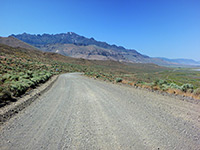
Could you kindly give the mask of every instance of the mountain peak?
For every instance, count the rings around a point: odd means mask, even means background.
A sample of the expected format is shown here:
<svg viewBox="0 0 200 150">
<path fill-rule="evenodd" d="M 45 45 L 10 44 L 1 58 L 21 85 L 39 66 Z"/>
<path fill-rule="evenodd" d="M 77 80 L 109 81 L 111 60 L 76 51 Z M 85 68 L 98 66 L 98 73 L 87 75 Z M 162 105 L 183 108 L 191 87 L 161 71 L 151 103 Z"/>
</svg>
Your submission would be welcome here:
<svg viewBox="0 0 200 150">
<path fill-rule="evenodd" d="M 71 35 L 75 34 L 73 35 L 78 35 L 76 33 L 72 32 L 67 32 L 67 34 Z"/>
</svg>

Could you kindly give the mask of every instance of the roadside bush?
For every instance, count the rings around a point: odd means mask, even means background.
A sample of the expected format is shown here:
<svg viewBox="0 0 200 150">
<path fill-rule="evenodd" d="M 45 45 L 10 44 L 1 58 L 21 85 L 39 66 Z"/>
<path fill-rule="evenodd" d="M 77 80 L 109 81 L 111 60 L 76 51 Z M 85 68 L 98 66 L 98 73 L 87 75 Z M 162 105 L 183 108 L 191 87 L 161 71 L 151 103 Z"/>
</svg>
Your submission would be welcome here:
<svg viewBox="0 0 200 150">
<path fill-rule="evenodd" d="M 142 81 L 137 81 L 136 84 L 144 84 L 144 82 Z"/>
<path fill-rule="evenodd" d="M 46 72 L 40 72 L 38 73 L 34 73 L 32 78 L 30 79 L 35 85 L 39 85 L 38 84 L 46 82 L 46 81 L 53 75 L 49 72 L 44 73 Z"/>
<path fill-rule="evenodd" d="M 165 90 L 169 89 L 170 86 L 166 84 L 162 84 L 161 90 L 162 89 L 163 91 L 167 91 Z"/>
<path fill-rule="evenodd" d="M 188 89 L 187 92 L 189 93 L 193 93 L 194 90 L 192 89 Z"/>
<path fill-rule="evenodd" d="M 22 85 L 20 81 L 16 81 L 18 82 L 13 82 L 10 87 L 10 89 L 13 94 L 13 96 L 20 96 L 18 95 L 22 94 L 23 90 L 24 92 L 24 87 Z"/>
<path fill-rule="evenodd" d="M 22 76 L 26 73 L 23 72 L 19 72 L 19 76 Z"/>
<path fill-rule="evenodd" d="M 28 89 L 29 88 L 35 84 L 31 81 L 27 79 L 22 79 L 24 80 L 17 81 L 15 82 L 13 81 L 10 87 L 10 90 L 13 94 L 13 96 L 19 96 L 25 93 Z"/>
<path fill-rule="evenodd" d="M 194 88 L 192 84 L 184 84 L 181 86 L 181 90 L 184 92 L 187 92 L 188 89 L 193 89 Z"/>
<path fill-rule="evenodd" d="M 170 88 L 175 89 L 181 89 L 181 87 L 174 83 L 171 83 L 169 86 Z"/>
<path fill-rule="evenodd" d="M 121 82 L 122 82 L 122 78 L 117 78 L 115 79 L 116 83 Z"/>
<path fill-rule="evenodd" d="M 99 78 L 101 76 L 98 74 L 94 77 Z"/>
<path fill-rule="evenodd" d="M 30 77 L 28 74 L 24 74 L 22 77 L 22 78 L 27 79 L 31 78 Z"/>
<path fill-rule="evenodd" d="M 11 81 L 15 80 L 13 81 L 18 81 L 19 80 L 19 76 L 17 75 L 12 75 L 10 79 Z"/>
<path fill-rule="evenodd" d="M 30 79 L 35 85 L 38 85 L 40 82 L 40 78 L 38 76 L 34 76 L 34 77 Z"/>
<path fill-rule="evenodd" d="M 33 72 L 29 70 L 28 69 L 27 74 L 30 78 L 33 77 Z"/>
<path fill-rule="evenodd" d="M 12 100 L 11 93 L 9 90 L 4 89 L 4 90 L 0 92 L 0 104 L 5 102 L 7 100 Z"/>
<path fill-rule="evenodd" d="M 29 87 L 35 87 L 35 83 L 32 81 L 28 79 L 24 79 L 20 82 L 27 84 L 28 84 Z"/>
<path fill-rule="evenodd" d="M 200 95 L 200 88 L 196 88 L 198 89 L 195 89 L 193 93 L 195 94 L 193 95 Z"/>
<path fill-rule="evenodd" d="M 168 84 L 167 83 L 167 81 L 163 80 L 158 80 L 158 85 Z"/>
<path fill-rule="evenodd" d="M 159 79 L 157 80 L 152 83 L 152 86 L 157 86 L 158 85 L 161 89 L 163 84 L 168 84 L 166 80 Z"/>
<path fill-rule="evenodd" d="M 1 79 L 2 81 L 3 82 L 4 82 L 10 78 L 12 76 L 9 74 L 4 74 Z"/>
<path fill-rule="evenodd" d="M 0 87 L 0 91 L 1 93 L 4 89 L 1 85 Z"/>
</svg>

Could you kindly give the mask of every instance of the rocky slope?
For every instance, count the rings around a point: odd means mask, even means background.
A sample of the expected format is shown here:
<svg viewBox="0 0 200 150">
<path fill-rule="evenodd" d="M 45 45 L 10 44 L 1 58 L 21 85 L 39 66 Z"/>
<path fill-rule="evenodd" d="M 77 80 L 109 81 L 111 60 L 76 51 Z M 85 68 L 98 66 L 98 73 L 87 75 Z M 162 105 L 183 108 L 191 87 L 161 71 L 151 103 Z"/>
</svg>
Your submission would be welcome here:
<svg viewBox="0 0 200 150">
<path fill-rule="evenodd" d="M 33 49 L 37 50 L 35 49 L 39 50 L 33 46 L 30 45 L 22 41 L 17 39 L 17 38 L 11 36 L 9 37 L 0 37 L 0 44 L 4 44 L 12 47 L 19 47 L 33 50 Z"/>
<path fill-rule="evenodd" d="M 141 54 L 134 50 L 125 49 L 125 48 L 121 46 L 111 45 L 105 42 L 96 41 L 94 38 L 88 38 L 84 37 L 72 32 L 67 32 L 69 33 L 64 33 L 52 35 L 52 34 L 33 35 L 25 33 L 16 35 L 12 34 L 11 36 L 12 36 L 27 43 L 32 45 L 44 51 L 54 52 L 62 54 L 66 56 L 70 56 L 72 57 L 89 59 L 104 60 L 108 60 L 123 61 L 127 62 L 146 63 L 153 63 L 161 65 L 168 65 L 173 63 L 171 63 L 158 58 L 152 58 Z"/>
</svg>

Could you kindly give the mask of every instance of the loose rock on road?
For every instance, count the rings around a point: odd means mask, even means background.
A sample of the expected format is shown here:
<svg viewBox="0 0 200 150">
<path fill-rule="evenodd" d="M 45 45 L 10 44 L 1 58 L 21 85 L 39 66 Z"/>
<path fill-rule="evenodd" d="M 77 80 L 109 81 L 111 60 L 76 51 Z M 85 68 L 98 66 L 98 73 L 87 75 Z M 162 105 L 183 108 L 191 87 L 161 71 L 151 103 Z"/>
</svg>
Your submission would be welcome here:
<svg viewBox="0 0 200 150">
<path fill-rule="evenodd" d="M 115 150 L 119 149 L 126 150 L 159 150 L 200 150 L 200 105 L 160 95 L 146 91 L 94 80 L 75 73 L 61 75 L 54 84 L 51 89 L 40 97 L 28 107 L 6 123 L 1 126 L 0 135 L 0 150 L 36 150 L 43 149 L 47 150 L 78 149 L 82 150 L 86 149 L 90 150 L 101 149 Z"/>
</svg>

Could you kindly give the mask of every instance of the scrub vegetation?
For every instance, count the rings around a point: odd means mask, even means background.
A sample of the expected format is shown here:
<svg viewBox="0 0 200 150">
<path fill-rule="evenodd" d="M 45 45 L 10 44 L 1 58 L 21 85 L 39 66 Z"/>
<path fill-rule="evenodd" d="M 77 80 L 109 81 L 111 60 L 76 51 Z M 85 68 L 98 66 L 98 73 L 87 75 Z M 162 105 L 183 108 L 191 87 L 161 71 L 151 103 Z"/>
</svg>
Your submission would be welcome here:
<svg viewBox="0 0 200 150">
<path fill-rule="evenodd" d="M 132 86 L 146 88 L 152 90 L 157 90 L 165 92 L 172 94 L 181 95 L 191 97 L 196 99 L 200 99 L 200 72 L 191 70 L 192 69 L 174 68 L 159 68 L 149 64 L 146 65 L 142 64 L 134 64 L 134 68 L 132 65 L 132 71 L 131 69 L 126 72 L 116 71 L 112 72 L 111 70 L 105 70 L 101 69 L 97 71 L 93 72 L 87 72 L 86 75 L 115 83 L 120 83 L 132 85 Z"/>
<path fill-rule="evenodd" d="M 0 44 L 0 105 L 3 106 L 13 101 L 15 101 L 22 95 L 28 91 L 47 81 L 52 75 L 70 72 L 83 72 L 87 76 L 115 83 L 120 83 L 127 84 L 138 87 L 142 87 L 151 89 L 164 91 L 170 93 L 183 95 L 192 97 L 200 100 L 200 72 L 187 69 L 175 68 L 169 68 L 163 67 L 153 64 L 130 63 L 126 63 L 113 61 L 108 61 L 92 60 L 78 59 L 69 57 L 54 53 L 43 52 L 36 50 L 31 50 L 20 48 L 21 47 L 16 48 L 10 47 L 6 45 Z"/>
<path fill-rule="evenodd" d="M 28 91 L 47 81 L 53 75 L 67 72 L 82 71 L 80 67 L 79 66 L 75 64 L 65 63 L 49 58 L 48 54 L 35 50 L 30 50 L 19 48 L 14 48 L 4 45 L 0 45 L 0 105 L 3 106 L 13 101 L 16 101 L 18 97 L 19 97 Z"/>
</svg>

